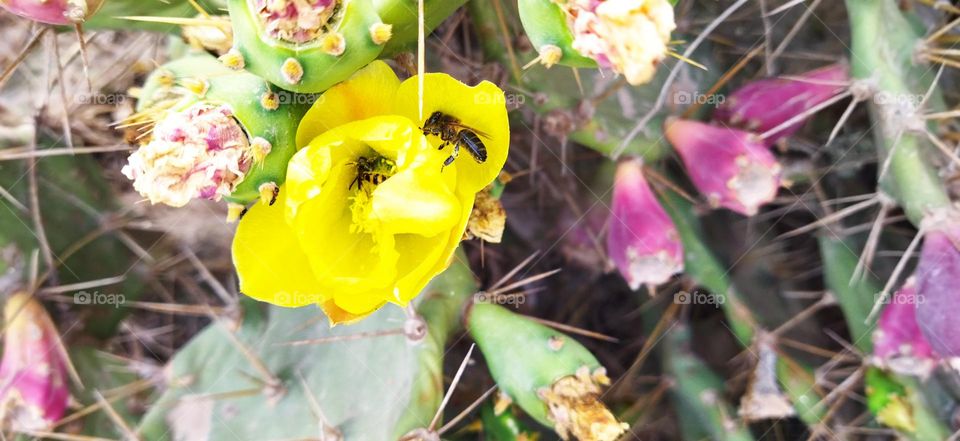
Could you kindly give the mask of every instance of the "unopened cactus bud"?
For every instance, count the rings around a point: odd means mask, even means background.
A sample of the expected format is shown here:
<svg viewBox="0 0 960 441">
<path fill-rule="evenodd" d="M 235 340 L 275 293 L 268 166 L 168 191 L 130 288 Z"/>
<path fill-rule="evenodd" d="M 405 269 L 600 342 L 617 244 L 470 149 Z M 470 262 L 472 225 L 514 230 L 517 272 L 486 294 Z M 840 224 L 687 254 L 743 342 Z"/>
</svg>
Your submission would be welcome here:
<svg viewBox="0 0 960 441">
<path fill-rule="evenodd" d="M 82 23 L 99 9 L 104 0 L 0 0 L 0 7 L 16 15 L 43 23 L 55 25 L 70 25 Z"/>
<path fill-rule="evenodd" d="M 751 82 L 730 94 L 717 108 L 713 115 L 715 119 L 732 126 L 760 133 L 768 132 L 834 97 L 845 90 L 850 79 L 848 66 L 844 64 L 837 64 L 788 78 L 769 78 Z M 771 144 L 780 139 L 788 137 L 801 128 L 807 117 L 772 134 L 765 140 Z"/>
<path fill-rule="evenodd" d="M 26 293 L 18 293 L 8 299 L 4 309 L 5 326 L 3 356 L 0 366 L 0 413 L 4 427 L 19 431 L 33 431 L 46 430 L 64 415 L 70 400 L 68 360 L 60 342 L 57 330 L 43 306 Z"/>
<path fill-rule="evenodd" d="M 676 28 L 672 4 L 666 0 L 565 0 L 521 0 L 519 4 L 520 16 L 528 37 L 540 53 L 540 61 L 547 66 L 557 63 L 578 67 L 601 67 L 610 69 L 623 75 L 630 84 L 636 85 L 648 83 L 655 74 L 657 65 L 669 54 L 670 33 Z"/>
<path fill-rule="evenodd" d="M 466 314 L 467 328 L 483 353 L 491 373 L 499 388 L 535 420 L 554 429 L 564 440 L 572 439 L 599 441 L 614 441 L 626 430 L 626 425 L 618 421 L 599 399 L 601 387 L 610 381 L 594 356 L 583 346 L 568 336 L 493 304 L 475 303 Z"/>
<path fill-rule="evenodd" d="M 933 366 L 932 362 L 936 357 L 929 343 L 921 331 L 917 322 L 916 311 L 921 299 L 918 295 L 914 278 L 910 278 L 902 288 L 893 295 L 881 314 L 877 323 L 877 327 L 872 336 L 874 348 L 873 353 L 879 363 L 897 372 L 910 373 L 921 373 L 928 372 Z"/>
<path fill-rule="evenodd" d="M 671 276 L 683 270 L 683 249 L 675 226 L 652 191 L 643 173 L 643 166 L 641 160 L 628 160 L 619 164 L 616 172 L 607 242 L 607 253 L 633 290 L 639 289 L 641 285 L 659 285 L 669 280 Z"/>
<path fill-rule="evenodd" d="M 276 85 L 295 92 L 321 92 L 333 85 L 346 79 L 357 70 L 375 59 L 381 53 L 384 38 L 389 39 L 389 28 L 378 27 L 382 22 L 370 0 L 229 0 L 228 4 L 235 37 L 235 48 L 240 54 L 246 69 Z"/>
<path fill-rule="evenodd" d="M 692 181 L 714 207 L 724 207 L 745 215 L 755 215 L 760 207 L 774 199 L 780 186 L 782 168 L 768 148 L 753 133 L 724 127 L 719 127 L 691 120 L 671 119 L 666 122 L 665 135 L 680 155 Z"/>
<path fill-rule="evenodd" d="M 249 73 L 235 71 L 221 64 L 214 57 L 205 54 L 186 57 L 163 66 L 148 78 L 138 105 L 138 117 L 145 119 L 153 125 L 148 137 L 143 138 L 141 148 L 130 157 L 130 163 L 123 172 L 134 181 L 134 187 L 153 202 L 182 207 L 193 198 L 222 199 L 243 205 L 258 199 L 265 184 L 280 185 L 284 181 L 287 163 L 295 151 L 295 132 L 299 121 L 306 109 L 306 104 L 286 103 L 261 79 Z M 169 78 L 176 78 L 175 85 L 169 82 Z"/>
<path fill-rule="evenodd" d="M 918 301 L 916 319 L 920 329 L 935 352 L 944 357 L 953 357 L 960 356 L 960 327 L 956 327 L 956 318 L 960 310 L 960 299 L 957 295 L 957 286 L 960 286 L 960 213 L 951 210 L 930 215 L 924 222 L 925 235 L 920 257 L 915 272 L 917 298 L 923 301 Z"/>
</svg>

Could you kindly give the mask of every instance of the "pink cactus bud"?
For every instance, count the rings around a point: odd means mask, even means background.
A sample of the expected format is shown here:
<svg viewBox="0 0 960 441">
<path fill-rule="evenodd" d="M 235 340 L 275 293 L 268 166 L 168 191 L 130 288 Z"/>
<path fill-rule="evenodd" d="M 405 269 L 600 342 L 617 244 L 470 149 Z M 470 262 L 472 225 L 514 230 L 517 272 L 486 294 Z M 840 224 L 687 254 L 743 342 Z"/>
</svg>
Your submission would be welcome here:
<svg viewBox="0 0 960 441">
<path fill-rule="evenodd" d="M 714 119 L 735 127 L 760 133 L 764 133 L 775 128 L 801 114 L 843 92 L 850 80 L 847 64 L 836 64 L 789 78 L 770 78 L 751 82 L 730 94 L 724 102 L 718 106 L 713 115 Z M 795 133 L 805 123 L 805 119 L 777 131 L 765 140 L 770 145 Z"/>
<path fill-rule="evenodd" d="M 642 163 L 638 160 L 628 160 L 619 164 L 616 172 L 607 243 L 608 254 L 632 289 L 639 289 L 641 285 L 657 285 L 668 281 L 671 276 L 683 270 L 683 250 L 675 226 L 656 198 L 643 174 Z"/>
<path fill-rule="evenodd" d="M 0 361 L 0 413 L 3 417 L 4 427 L 11 427 L 15 430 L 29 431 L 44 430 L 64 416 L 69 401 L 68 376 L 68 361 L 60 343 L 57 330 L 41 304 L 25 293 L 19 293 L 12 296 L 5 305 L 4 312 L 6 328 L 2 361 Z"/>
<path fill-rule="evenodd" d="M 917 322 L 917 306 L 924 300 L 917 292 L 915 279 L 911 278 L 901 289 L 891 296 L 889 303 L 885 306 L 877 324 L 877 328 L 873 335 L 874 355 L 883 362 L 891 366 L 906 366 L 921 364 L 932 365 L 928 362 L 936 357 L 929 343 L 922 333 Z"/>
<path fill-rule="evenodd" d="M 956 212 L 942 217 L 933 216 L 928 223 L 919 261 L 915 273 L 918 297 L 923 300 L 917 306 L 917 320 L 924 335 L 935 352 L 945 357 L 953 357 L 960 356 L 960 329 L 956 321 L 960 311 L 960 296 L 957 291 L 960 283 L 960 220 Z"/>
<path fill-rule="evenodd" d="M 68 25 L 80 23 L 97 11 L 101 5 L 103 0 L 0 0 L 0 7 L 14 14 L 42 23 L 57 25 Z"/>
<path fill-rule="evenodd" d="M 774 199 L 779 188 L 782 168 L 768 148 L 752 133 L 725 127 L 719 127 L 691 120 L 671 119 L 666 122 L 665 136 L 679 153 L 693 182 L 714 207 L 724 207 L 745 215 L 754 215 L 760 206 Z"/>
<path fill-rule="evenodd" d="M 267 34 L 276 39 L 296 43 L 306 43 L 314 40 L 322 35 L 328 24 L 334 17 L 341 2 L 332 0 L 254 0 L 256 11 L 265 28 Z"/>
</svg>

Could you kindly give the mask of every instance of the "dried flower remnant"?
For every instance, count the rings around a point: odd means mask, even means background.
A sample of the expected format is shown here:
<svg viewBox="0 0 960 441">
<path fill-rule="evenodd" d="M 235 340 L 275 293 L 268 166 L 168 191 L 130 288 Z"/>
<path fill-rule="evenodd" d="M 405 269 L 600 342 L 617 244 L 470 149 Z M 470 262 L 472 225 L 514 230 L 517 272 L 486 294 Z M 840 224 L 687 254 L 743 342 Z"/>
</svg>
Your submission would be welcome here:
<svg viewBox="0 0 960 441">
<path fill-rule="evenodd" d="M 575 374 L 561 378 L 547 388 L 542 389 L 539 394 L 548 407 L 548 417 L 555 423 L 554 427 L 560 437 L 565 440 L 573 438 L 583 441 L 613 441 L 619 439 L 629 426 L 618 421 L 612 413 L 599 399 L 602 386 L 609 385 L 609 380 L 604 373 L 603 368 L 599 368 L 592 375 L 587 367 L 582 367 Z"/>
<path fill-rule="evenodd" d="M 769 78 L 751 82 L 730 94 L 712 116 L 717 120 L 736 127 L 760 133 L 768 132 L 836 96 L 845 90 L 850 79 L 848 66 L 844 64 L 836 64 L 792 77 Z M 802 127 L 807 117 L 779 130 L 765 140 L 771 144 L 779 140 L 790 136 Z"/>
<path fill-rule="evenodd" d="M 643 166 L 640 160 L 629 160 L 621 163 L 616 172 L 607 243 L 607 250 L 610 257 L 632 289 L 639 289 L 642 284 L 657 285 L 666 282 L 673 275 L 683 270 L 683 248 L 672 220 L 663 209 L 650 187 L 643 173 Z"/>
<path fill-rule="evenodd" d="M 667 55 L 671 32 L 676 28 L 672 4 L 665 0 L 554 0 L 567 12 L 574 37 L 572 46 L 576 51 L 597 61 L 600 66 L 622 74 L 631 85 L 645 84 L 652 80 L 657 66 Z"/>
<path fill-rule="evenodd" d="M 156 124 L 152 133 L 152 139 L 129 157 L 129 163 L 122 170 L 123 174 L 133 181 L 135 190 L 155 204 L 162 203 L 176 207 L 184 206 L 194 198 L 218 200 L 231 194 L 247 173 L 252 162 L 252 149 L 243 129 L 233 116 L 229 107 L 198 103 L 182 111 L 172 112 Z"/>
<path fill-rule="evenodd" d="M 310 42 L 322 35 L 328 27 L 328 24 L 340 8 L 340 1 L 334 0 L 252 0 L 253 5 L 251 9 L 255 10 L 265 29 L 265 33 L 274 39 L 299 44 Z"/>
<path fill-rule="evenodd" d="M 714 207 L 724 207 L 745 215 L 755 215 L 760 207 L 774 199 L 780 185 L 782 168 L 773 155 L 755 134 L 726 127 L 719 127 L 691 120 L 672 119 L 666 122 L 665 136 L 679 153 L 693 182 Z"/>
<path fill-rule="evenodd" d="M 936 213 L 926 218 L 924 227 L 925 235 L 920 257 L 915 273 L 917 297 L 924 301 L 918 302 L 916 319 L 921 330 L 934 351 L 943 357 L 955 357 L 960 355 L 960 329 L 956 325 L 956 318 L 960 310 L 960 299 L 957 295 L 957 287 L 960 283 L 960 214 L 952 210 Z"/>
<path fill-rule="evenodd" d="M 41 304 L 26 293 L 18 293 L 8 299 L 4 309 L 5 327 L 3 358 L 0 364 L 0 418 L 4 427 L 19 431 L 33 431 L 44 430 L 64 416 L 70 397 L 68 382 L 68 361 L 60 343 L 57 330 Z"/>
</svg>

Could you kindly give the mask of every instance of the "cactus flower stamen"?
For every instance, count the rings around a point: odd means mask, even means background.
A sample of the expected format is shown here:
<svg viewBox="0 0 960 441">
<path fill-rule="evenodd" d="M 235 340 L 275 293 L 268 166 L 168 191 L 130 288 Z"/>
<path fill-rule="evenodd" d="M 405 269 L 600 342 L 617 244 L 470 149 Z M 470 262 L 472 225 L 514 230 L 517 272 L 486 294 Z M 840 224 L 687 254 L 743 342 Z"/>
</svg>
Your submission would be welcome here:
<svg viewBox="0 0 960 441">
<path fill-rule="evenodd" d="M 725 127 L 720 127 L 689 120 L 673 119 L 666 123 L 665 136 L 679 153 L 693 182 L 714 207 L 724 207 L 745 215 L 752 215 L 758 212 L 760 206 L 773 200 L 780 185 L 782 168 L 768 148 L 752 133 Z"/>
<path fill-rule="evenodd" d="M 631 85 L 647 84 L 654 76 L 657 64 L 667 56 L 671 33 L 675 28 L 673 7 L 668 0 L 553 0 L 567 12 L 574 37 L 572 45 L 575 50 L 597 61 L 599 65 L 623 74 Z"/>
<path fill-rule="evenodd" d="M 194 198 L 217 200 L 230 195 L 246 174 L 251 164 L 251 153 L 250 144 L 243 129 L 233 116 L 229 107 L 199 103 L 179 112 L 172 112 L 155 125 L 150 142 L 142 146 L 129 157 L 128 164 L 122 168 L 122 173 L 134 182 L 134 189 L 154 203 L 162 203 L 176 207 L 184 206 Z"/>
<path fill-rule="evenodd" d="M 675 226 L 656 198 L 643 174 L 642 163 L 638 160 L 628 160 L 619 164 L 616 172 L 607 242 L 608 254 L 632 289 L 637 290 L 642 284 L 657 285 L 666 282 L 675 274 L 683 270 L 683 250 Z"/>
<path fill-rule="evenodd" d="M 265 29 L 266 34 L 277 40 L 298 44 L 306 43 L 314 40 L 326 31 L 340 9 L 342 1 L 334 0 L 252 0 L 251 9 L 256 11 Z"/>
</svg>

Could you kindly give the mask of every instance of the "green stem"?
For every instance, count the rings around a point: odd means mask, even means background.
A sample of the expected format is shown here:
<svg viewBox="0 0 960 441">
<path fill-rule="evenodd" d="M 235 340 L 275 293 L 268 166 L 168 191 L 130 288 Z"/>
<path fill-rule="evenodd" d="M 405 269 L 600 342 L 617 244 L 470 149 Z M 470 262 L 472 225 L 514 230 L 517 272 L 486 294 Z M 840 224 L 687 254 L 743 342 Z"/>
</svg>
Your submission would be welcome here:
<svg viewBox="0 0 960 441">
<path fill-rule="evenodd" d="M 872 100 L 872 116 L 878 127 L 874 132 L 880 156 L 890 162 L 889 170 L 880 185 L 887 187 L 904 209 L 912 222 L 918 226 L 931 210 L 948 206 L 950 201 L 935 169 L 925 158 L 930 142 L 921 134 L 906 132 L 894 125 L 904 124 L 901 117 L 885 117 L 884 106 L 893 105 L 887 101 L 914 103 L 924 96 L 929 85 L 925 74 L 931 71 L 915 64 L 913 60 L 916 47 L 922 36 L 899 8 L 896 2 L 869 0 L 846 0 L 851 27 L 852 45 L 852 72 L 856 78 L 868 81 L 875 86 L 878 93 L 886 94 L 889 100 Z M 940 100 L 935 88 L 932 103 Z"/>
<path fill-rule="evenodd" d="M 853 278 L 858 261 L 858 257 L 852 250 L 850 245 L 840 239 L 824 235 L 819 238 L 820 251 L 823 264 L 826 286 L 836 298 L 843 313 L 851 336 L 851 342 L 864 353 L 868 354 L 872 352 L 872 342 L 871 335 L 875 325 L 875 319 L 868 321 L 877 293 L 881 292 L 873 279 L 866 275 L 862 278 Z"/>
</svg>

